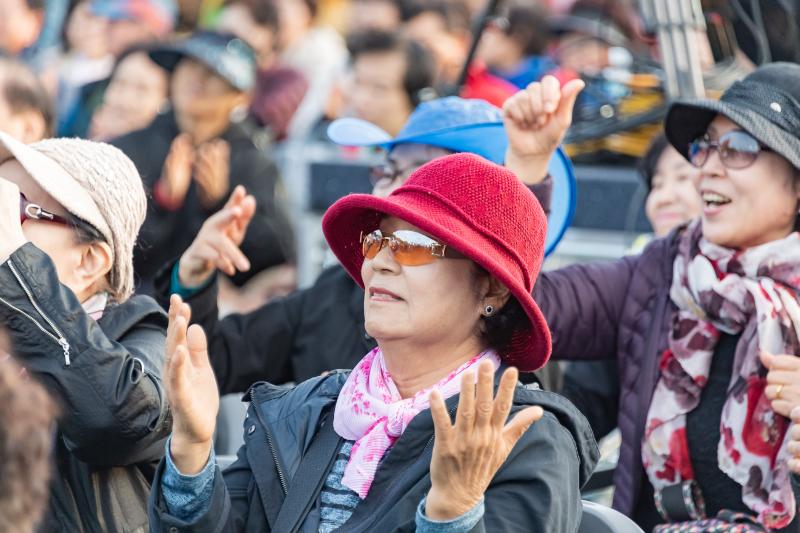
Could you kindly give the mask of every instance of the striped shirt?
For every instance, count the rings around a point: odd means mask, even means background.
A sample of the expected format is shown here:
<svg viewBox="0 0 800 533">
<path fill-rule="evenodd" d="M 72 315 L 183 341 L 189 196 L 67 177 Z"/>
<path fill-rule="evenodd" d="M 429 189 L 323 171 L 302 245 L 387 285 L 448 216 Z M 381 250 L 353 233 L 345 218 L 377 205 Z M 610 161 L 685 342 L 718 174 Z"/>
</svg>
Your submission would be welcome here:
<svg viewBox="0 0 800 533">
<path fill-rule="evenodd" d="M 350 518 L 360 501 L 359 494 L 341 484 L 345 468 L 349 460 L 353 445 L 353 441 L 345 441 L 338 453 L 332 468 L 327 477 L 321 492 L 321 504 L 320 508 L 321 520 L 319 528 L 319 533 L 329 533 L 339 528 Z"/>
</svg>

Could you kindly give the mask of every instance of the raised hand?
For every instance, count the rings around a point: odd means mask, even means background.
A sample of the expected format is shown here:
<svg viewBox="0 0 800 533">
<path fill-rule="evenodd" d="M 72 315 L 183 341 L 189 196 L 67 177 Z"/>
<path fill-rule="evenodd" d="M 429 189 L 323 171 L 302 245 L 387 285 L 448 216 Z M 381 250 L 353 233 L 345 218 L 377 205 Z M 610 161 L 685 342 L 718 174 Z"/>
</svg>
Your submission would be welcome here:
<svg viewBox="0 0 800 533">
<path fill-rule="evenodd" d="M 548 163 L 553 153 L 562 140 L 572 121 L 572 112 L 578 95 L 585 85 L 582 80 L 572 80 L 561 88 L 556 78 L 548 75 L 539 82 L 532 83 L 525 89 L 520 91 L 506 101 L 503 107 L 504 125 L 509 142 L 509 146 L 506 155 L 506 166 L 517 174 L 522 181 L 528 184 L 536 184 L 546 176 Z"/>
<path fill-rule="evenodd" d="M 202 328 L 196 325 L 189 327 L 190 309 L 176 294 L 170 299 L 169 320 L 166 347 L 166 358 L 164 376 L 167 394 L 173 418 L 170 454 L 179 471 L 187 475 L 194 475 L 202 470 L 210 454 L 219 405 L 218 389 L 207 351 L 207 340 Z"/>
<path fill-rule="evenodd" d="M 767 386 L 764 393 L 771 402 L 771 407 L 776 413 L 788 418 L 794 408 L 800 406 L 800 357 L 793 355 L 774 355 L 761 352 L 760 357 L 762 363 L 768 370 L 767 377 Z"/>
<path fill-rule="evenodd" d="M 244 187 L 237 186 L 222 209 L 206 220 L 192 243 L 180 259 L 178 272 L 180 283 L 186 287 L 199 287 L 218 269 L 232 276 L 238 271 L 247 271 L 250 267 L 249 261 L 239 248 L 245 236 L 247 228 L 256 210 L 256 199 L 247 193 Z"/>
<path fill-rule="evenodd" d="M 436 390 L 431 394 L 430 403 L 435 429 L 434 449 L 430 467 L 432 486 L 426 500 L 426 515 L 433 520 L 449 520 L 464 514 L 479 502 L 494 476 L 506 459 L 514 446 L 529 427 L 543 416 L 543 408 L 536 406 L 527 408 L 519 412 L 510 422 L 506 422 L 512 406 L 514 389 L 517 383 L 518 373 L 514 368 L 507 369 L 502 376 L 496 398 L 493 398 L 494 368 L 490 362 L 484 361 L 479 367 L 476 387 L 474 372 L 464 372 L 455 424 L 452 423 L 441 394 Z"/>
<path fill-rule="evenodd" d="M 161 192 L 166 198 L 170 204 L 177 205 L 182 204 L 185 198 L 192 179 L 192 169 L 195 157 L 195 152 L 189 134 L 181 133 L 173 140 L 162 170 L 162 175 L 158 185 Z"/>
<path fill-rule="evenodd" d="M 0 263 L 5 262 L 12 253 L 28 241 L 22 230 L 20 218 L 20 191 L 16 184 L 0 178 Z"/>
<path fill-rule="evenodd" d="M 196 160 L 194 177 L 198 185 L 198 194 L 202 205 L 206 208 L 212 208 L 218 204 L 228 192 L 230 184 L 229 178 L 230 168 L 230 148 L 228 143 L 221 138 L 204 144 L 198 148 Z"/>
</svg>

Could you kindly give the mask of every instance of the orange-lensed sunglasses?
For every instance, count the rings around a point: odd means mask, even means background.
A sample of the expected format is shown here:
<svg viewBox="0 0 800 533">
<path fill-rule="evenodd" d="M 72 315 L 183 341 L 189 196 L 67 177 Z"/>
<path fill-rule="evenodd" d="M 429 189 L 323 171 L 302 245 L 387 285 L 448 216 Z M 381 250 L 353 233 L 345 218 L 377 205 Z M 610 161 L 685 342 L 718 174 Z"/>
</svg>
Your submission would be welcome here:
<svg viewBox="0 0 800 533">
<path fill-rule="evenodd" d="M 366 234 L 362 233 L 360 239 L 364 259 L 374 259 L 382 248 L 387 244 L 397 262 L 404 266 L 417 266 L 424 265 L 445 257 L 454 258 L 464 258 L 460 254 L 424 234 L 410 230 L 399 230 L 391 234 L 384 235 L 379 229 Z"/>
</svg>

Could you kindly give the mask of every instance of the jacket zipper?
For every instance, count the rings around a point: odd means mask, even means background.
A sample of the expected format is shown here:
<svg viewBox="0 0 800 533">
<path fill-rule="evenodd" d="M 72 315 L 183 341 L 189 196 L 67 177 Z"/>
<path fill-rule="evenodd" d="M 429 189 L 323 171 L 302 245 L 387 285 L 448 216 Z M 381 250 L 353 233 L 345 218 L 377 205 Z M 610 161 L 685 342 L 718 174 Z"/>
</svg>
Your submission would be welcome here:
<svg viewBox="0 0 800 533">
<path fill-rule="evenodd" d="M 275 464 L 279 479 L 284 495 L 288 495 L 288 486 L 283 472 L 278 461 L 278 457 L 274 446 L 270 430 L 261 415 L 257 406 L 254 406 L 254 410 L 257 418 L 264 428 L 268 447 L 270 451 Z M 253 397 L 251 392 L 250 398 L 253 402 Z"/>
<path fill-rule="evenodd" d="M 36 319 L 26 312 L 18 308 L 4 299 L 0 298 L 0 300 L 7 306 L 23 315 L 33 322 L 41 331 L 60 345 L 63 351 L 66 366 L 70 366 L 70 345 L 62 333 L 54 323 L 43 311 L 35 300 L 31 291 L 26 284 L 19 273 L 10 257 L 7 262 L 10 270 L 33 306 L 39 314 L 49 325 L 55 333 L 55 335 L 49 331 L 43 326 Z"/>
</svg>

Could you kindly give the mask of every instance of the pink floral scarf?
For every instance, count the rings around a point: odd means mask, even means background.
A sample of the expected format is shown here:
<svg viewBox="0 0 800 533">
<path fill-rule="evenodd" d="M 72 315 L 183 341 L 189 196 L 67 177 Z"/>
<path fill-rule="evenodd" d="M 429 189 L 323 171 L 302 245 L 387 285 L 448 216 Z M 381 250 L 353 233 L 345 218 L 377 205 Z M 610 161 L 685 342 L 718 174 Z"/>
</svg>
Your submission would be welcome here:
<svg viewBox="0 0 800 533">
<path fill-rule="evenodd" d="M 661 374 L 649 409 L 642 451 L 643 463 L 653 486 L 657 489 L 694 478 L 686 436 L 686 414 L 699 405 L 701 392 L 707 381 L 714 351 L 721 332 L 740 335 L 734 356 L 733 372 L 720 423 L 721 438 L 717 450 L 720 469 L 741 485 L 743 502 L 757 514 L 759 522 L 770 528 L 783 528 L 791 522 L 796 512 L 786 461 L 787 419 L 774 413 L 764 393 L 767 372 L 758 359 L 760 350 L 775 354 L 800 354 L 800 304 L 797 299 L 800 286 L 800 234 L 794 233 L 783 239 L 741 251 L 722 248 L 703 239 L 699 221 L 689 226 L 682 237 L 675 262 L 671 298 L 677 308 L 667 349 L 660 360 Z"/>
<path fill-rule="evenodd" d="M 477 365 L 484 359 L 492 360 L 496 371 L 500 364 L 500 358 L 492 351 L 485 351 L 462 365 L 432 387 L 417 392 L 412 398 L 402 399 L 387 368 L 381 351 L 377 348 L 367 354 L 351 372 L 337 400 L 334 416 L 334 430 L 344 439 L 355 441 L 343 477 L 342 484 L 355 491 L 363 500 L 367 495 L 380 462 L 386 452 L 402 434 L 415 416 L 422 411 L 429 408 L 429 396 L 433 389 L 438 389 L 446 400 L 460 391 L 461 380 L 457 379 L 464 371 Z"/>
</svg>

